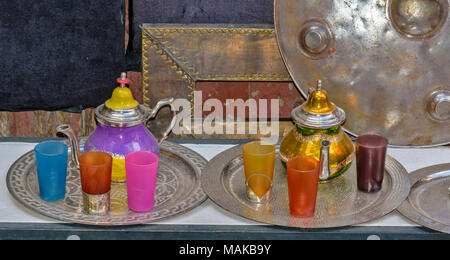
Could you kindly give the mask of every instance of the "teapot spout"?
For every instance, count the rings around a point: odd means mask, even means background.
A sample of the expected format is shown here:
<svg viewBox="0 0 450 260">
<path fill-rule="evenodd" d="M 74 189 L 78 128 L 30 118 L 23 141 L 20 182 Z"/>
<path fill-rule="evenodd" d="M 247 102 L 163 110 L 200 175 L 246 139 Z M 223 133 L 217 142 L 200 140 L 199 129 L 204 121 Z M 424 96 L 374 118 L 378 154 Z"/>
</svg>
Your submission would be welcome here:
<svg viewBox="0 0 450 260">
<path fill-rule="evenodd" d="M 321 181 L 325 181 L 329 179 L 331 175 L 331 170 L 329 164 L 329 152 L 331 144 L 331 143 L 332 142 L 325 140 L 321 142 L 322 149 L 321 147 L 321 150 L 319 168 L 319 178 Z"/>
<path fill-rule="evenodd" d="M 71 152 L 71 157 L 72 161 L 77 168 L 79 169 L 79 162 L 80 150 L 78 138 L 76 134 L 73 130 L 70 125 L 65 124 L 63 125 L 59 125 L 56 129 L 57 133 L 61 133 L 67 136 L 69 140 L 69 144 L 71 148 L 72 154 Z"/>
</svg>

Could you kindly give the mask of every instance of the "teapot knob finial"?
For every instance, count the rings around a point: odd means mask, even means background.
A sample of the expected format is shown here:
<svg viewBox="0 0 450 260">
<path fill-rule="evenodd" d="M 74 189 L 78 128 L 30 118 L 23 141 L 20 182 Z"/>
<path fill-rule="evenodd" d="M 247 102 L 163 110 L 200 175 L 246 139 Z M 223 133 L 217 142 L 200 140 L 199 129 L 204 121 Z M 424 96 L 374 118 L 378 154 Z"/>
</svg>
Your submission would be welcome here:
<svg viewBox="0 0 450 260">
<path fill-rule="evenodd" d="M 119 83 L 122 88 L 126 87 L 127 86 L 125 85 L 130 83 L 130 81 L 127 77 L 127 73 L 126 72 L 122 72 L 120 78 L 117 79 L 117 83 Z"/>
<path fill-rule="evenodd" d="M 321 91 L 322 89 L 322 80 L 319 79 L 317 82 L 317 91 Z"/>
</svg>

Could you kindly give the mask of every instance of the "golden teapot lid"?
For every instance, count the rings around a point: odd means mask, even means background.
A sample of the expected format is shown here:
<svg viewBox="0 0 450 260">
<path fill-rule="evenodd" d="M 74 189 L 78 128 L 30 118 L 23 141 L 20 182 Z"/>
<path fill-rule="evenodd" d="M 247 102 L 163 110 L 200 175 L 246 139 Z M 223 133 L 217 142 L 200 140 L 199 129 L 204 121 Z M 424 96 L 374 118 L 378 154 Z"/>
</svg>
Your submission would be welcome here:
<svg viewBox="0 0 450 260">
<path fill-rule="evenodd" d="M 103 104 L 96 108 L 95 113 L 97 119 L 102 125 L 117 127 L 128 127 L 135 126 L 147 121 L 151 112 L 151 110 L 145 106 L 139 104 L 133 97 L 131 90 L 125 85 L 130 82 L 125 72 L 123 72 L 117 81 L 120 85 L 113 92 L 112 97 Z"/>
<path fill-rule="evenodd" d="M 118 110 L 130 109 L 135 107 L 138 106 L 138 103 L 134 98 L 130 89 L 126 87 L 126 84 L 129 84 L 130 80 L 127 77 L 127 75 L 124 71 L 121 75 L 121 77 L 117 79 L 117 81 L 120 85 L 120 86 L 116 88 L 113 92 L 111 99 L 107 100 L 105 103 L 106 107 L 113 109 Z"/>
<path fill-rule="evenodd" d="M 310 128 L 319 129 L 326 129 L 343 124 L 346 118 L 346 115 L 344 111 L 331 102 L 327 93 L 322 87 L 322 82 L 320 79 L 317 84 L 317 88 L 310 93 L 307 101 L 300 106 L 293 110 L 291 114 L 294 122 L 299 125 Z"/>
</svg>

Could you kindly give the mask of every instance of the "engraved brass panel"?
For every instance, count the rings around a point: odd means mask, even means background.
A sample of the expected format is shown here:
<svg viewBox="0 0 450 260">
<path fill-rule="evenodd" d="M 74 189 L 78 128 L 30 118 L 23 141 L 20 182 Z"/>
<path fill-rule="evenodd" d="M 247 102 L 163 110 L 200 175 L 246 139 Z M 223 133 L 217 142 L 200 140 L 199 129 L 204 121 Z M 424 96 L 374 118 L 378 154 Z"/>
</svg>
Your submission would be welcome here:
<svg viewBox="0 0 450 260">
<path fill-rule="evenodd" d="M 154 106 L 156 101 L 168 97 L 187 98 L 194 108 L 194 94 L 196 82 L 203 81 L 233 81 L 292 82 L 281 57 L 276 40 L 274 27 L 270 25 L 253 25 L 193 24 L 189 25 L 177 24 L 144 24 L 142 28 L 143 46 L 142 54 L 143 70 L 143 102 L 149 106 Z M 195 134 L 194 127 L 187 126 L 193 137 L 200 138 L 258 138 L 265 135 L 259 134 L 249 134 L 213 135 Z M 292 127 L 291 122 L 280 122 L 280 135 L 287 133 Z M 156 132 L 163 127 L 157 123 L 150 122 L 148 127 Z M 167 121 L 170 115 L 167 111 L 162 111 L 158 121 Z M 229 123 L 237 126 L 238 122 Z M 227 123 L 223 123 L 225 128 Z"/>
</svg>

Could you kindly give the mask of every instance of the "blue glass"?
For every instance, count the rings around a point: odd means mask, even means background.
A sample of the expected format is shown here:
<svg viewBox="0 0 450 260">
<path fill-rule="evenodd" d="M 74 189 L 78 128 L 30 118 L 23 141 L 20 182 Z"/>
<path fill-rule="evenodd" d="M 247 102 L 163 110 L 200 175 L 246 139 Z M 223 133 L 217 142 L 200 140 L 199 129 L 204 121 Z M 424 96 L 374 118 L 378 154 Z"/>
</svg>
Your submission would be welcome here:
<svg viewBox="0 0 450 260">
<path fill-rule="evenodd" d="M 36 159 L 40 196 L 43 200 L 50 201 L 55 201 L 63 199 L 65 197 L 66 189 L 67 164 L 68 152 L 68 146 L 62 142 L 52 141 L 48 141 L 36 145 L 34 150 Z"/>
</svg>

